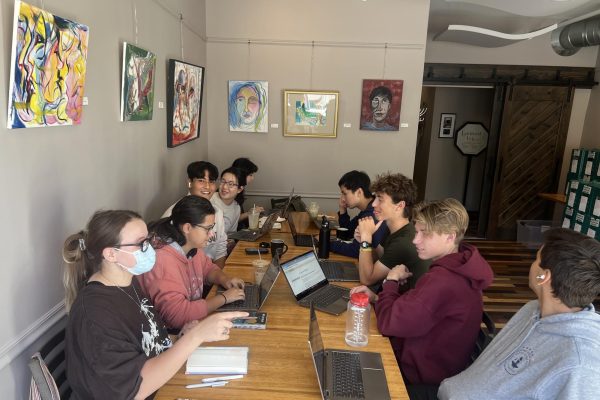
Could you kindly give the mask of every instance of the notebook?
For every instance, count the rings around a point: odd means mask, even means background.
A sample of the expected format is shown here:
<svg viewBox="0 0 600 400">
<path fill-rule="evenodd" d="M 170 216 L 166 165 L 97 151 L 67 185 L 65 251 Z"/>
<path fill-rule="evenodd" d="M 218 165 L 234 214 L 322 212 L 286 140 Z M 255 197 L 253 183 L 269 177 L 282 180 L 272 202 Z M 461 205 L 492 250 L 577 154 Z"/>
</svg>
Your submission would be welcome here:
<svg viewBox="0 0 600 400">
<path fill-rule="evenodd" d="M 316 309 L 336 315 L 343 313 L 346 309 L 349 298 L 349 289 L 334 285 L 330 285 L 313 251 L 311 250 L 292 259 L 282 264 L 281 268 L 296 299 L 298 304 L 305 307 L 309 307 L 313 302 Z"/>
<path fill-rule="evenodd" d="M 270 232 L 279 215 L 279 212 L 275 212 L 269 215 L 259 230 L 245 230 L 233 232 L 227 234 L 227 238 L 230 239 L 245 241 L 249 241 L 253 242 Z"/>
<path fill-rule="evenodd" d="M 325 275 L 329 281 L 350 282 L 356 282 L 360 281 L 357 265 L 351 262 L 330 260 L 326 259 L 318 259 L 320 265 Z M 318 253 L 315 245 L 313 243 L 313 251 L 318 258 Z"/>
<path fill-rule="evenodd" d="M 248 317 L 236 319 L 232 319 L 233 328 L 244 329 L 266 329 L 267 319 L 267 312 L 250 311 Z"/>
<path fill-rule="evenodd" d="M 294 240 L 294 244 L 299 247 L 312 247 L 317 240 L 311 235 L 307 234 L 298 234 L 292 216 L 288 220 L 290 230 Z"/>
<path fill-rule="evenodd" d="M 186 374 L 247 374 L 248 364 L 248 347 L 198 347 L 188 358 L 186 365 Z"/>
<path fill-rule="evenodd" d="M 263 306 L 275 283 L 280 272 L 279 259 L 278 253 L 273 258 L 259 285 L 249 284 L 247 283 L 244 288 L 245 294 L 245 299 L 226 304 L 218 308 L 216 311 L 229 311 L 233 310 L 244 311 L 257 311 Z M 217 294 L 226 291 L 222 288 L 217 290 Z"/>
<path fill-rule="evenodd" d="M 381 356 L 379 353 L 359 351 L 354 351 L 331 349 L 325 349 L 318 323 L 315 309 L 311 305 L 310 314 L 308 342 L 321 392 L 322 399 L 333 400 L 346 399 L 384 400 L 391 399 Z"/>
</svg>

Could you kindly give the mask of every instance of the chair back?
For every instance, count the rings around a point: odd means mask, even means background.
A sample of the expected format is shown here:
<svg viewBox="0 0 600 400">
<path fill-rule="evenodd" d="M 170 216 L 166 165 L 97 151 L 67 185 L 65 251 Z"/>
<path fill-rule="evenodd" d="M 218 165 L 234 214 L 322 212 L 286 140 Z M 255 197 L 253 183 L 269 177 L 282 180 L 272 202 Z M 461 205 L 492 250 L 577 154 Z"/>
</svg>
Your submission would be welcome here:
<svg viewBox="0 0 600 400">
<path fill-rule="evenodd" d="M 52 400 L 69 399 L 71 394 L 71 389 L 66 378 L 65 347 L 65 330 L 63 329 L 56 334 L 37 352 L 32 356 L 28 364 L 32 374 L 32 378 L 30 388 L 30 400 Z"/>
<path fill-rule="evenodd" d="M 482 317 L 482 323 L 485 327 L 481 327 L 475 344 L 475 347 L 471 355 L 471 363 L 473 363 L 476 359 L 484 350 L 493 339 L 496 333 L 495 324 L 489 315 L 483 310 Z"/>
</svg>

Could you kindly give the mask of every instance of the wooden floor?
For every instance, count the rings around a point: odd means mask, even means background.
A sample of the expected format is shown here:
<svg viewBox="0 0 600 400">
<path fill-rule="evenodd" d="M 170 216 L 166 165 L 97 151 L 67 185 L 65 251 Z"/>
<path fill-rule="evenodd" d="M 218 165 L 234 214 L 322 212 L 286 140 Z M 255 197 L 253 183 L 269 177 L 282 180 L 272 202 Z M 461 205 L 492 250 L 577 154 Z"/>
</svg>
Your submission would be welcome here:
<svg viewBox="0 0 600 400">
<path fill-rule="evenodd" d="M 525 303 L 536 298 L 534 294 L 528 286 L 528 275 L 531 264 L 535 259 L 537 249 L 528 248 L 522 243 L 506 241 L 468 240 L 466 241 L 477 246 L 480 252 L 492 267 L 495 276 L 492 284 L 484 293 L 484 309 L 491 316 L 497 327 L 501 329 L 505 324 Z M 594 303 L 597 310 L 600 305 L 600 297 Z"/>
</svg>

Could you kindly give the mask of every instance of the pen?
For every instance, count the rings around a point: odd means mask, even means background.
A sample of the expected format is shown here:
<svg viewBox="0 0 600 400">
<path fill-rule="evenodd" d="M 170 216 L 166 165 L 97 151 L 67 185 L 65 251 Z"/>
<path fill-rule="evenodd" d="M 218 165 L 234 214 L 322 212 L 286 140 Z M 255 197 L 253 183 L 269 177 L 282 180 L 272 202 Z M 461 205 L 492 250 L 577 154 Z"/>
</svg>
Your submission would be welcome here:
<svg viewBox="0 0 600 400">
<path fill-rule="evenodd" d="M 203 384 L 204 383 L 211 382 L 216 382 L 227 381 L 235 379 L 240 379 L 244 377 L 244 375 L 232 375 L 228 376 L 216 377 L 210 378 L 206 378 L 202 379 Z"/>
<path fill-rule="evenodd" d="M 227 385 L 230 381 L 220 381 L 216 382 L 211 382 L 207 383 L 193 384 L 184 386 L 188 389 L 198 388 L 209 387 L 219 387 Z"/>
</svg>

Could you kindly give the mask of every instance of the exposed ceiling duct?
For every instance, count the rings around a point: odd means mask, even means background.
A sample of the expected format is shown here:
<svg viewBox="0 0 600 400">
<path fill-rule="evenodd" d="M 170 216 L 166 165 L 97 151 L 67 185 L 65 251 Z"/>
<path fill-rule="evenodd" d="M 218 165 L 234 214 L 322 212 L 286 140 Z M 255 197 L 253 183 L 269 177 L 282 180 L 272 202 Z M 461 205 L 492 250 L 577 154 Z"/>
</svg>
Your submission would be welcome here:
<svg viewBox="0 0 600 400">
<path fill-rule="evenodd" d="M 556 53 L 562 56 L 570 56 L 578 52 L 580 48 L 591 46 L 600 45 L 600 16 L 592 19 L 576 22 L 555 30 L 551 34 L 551 43 L 552 47 Z"/>
</svg>

